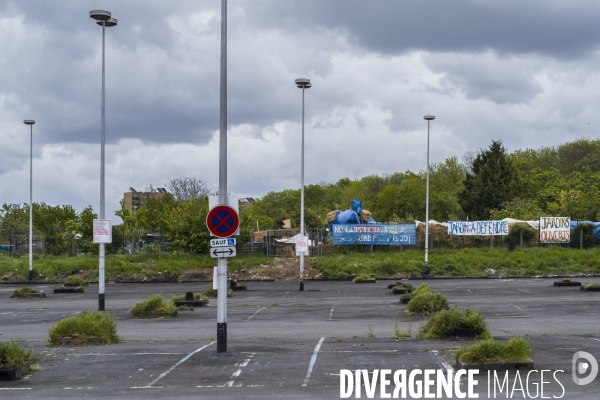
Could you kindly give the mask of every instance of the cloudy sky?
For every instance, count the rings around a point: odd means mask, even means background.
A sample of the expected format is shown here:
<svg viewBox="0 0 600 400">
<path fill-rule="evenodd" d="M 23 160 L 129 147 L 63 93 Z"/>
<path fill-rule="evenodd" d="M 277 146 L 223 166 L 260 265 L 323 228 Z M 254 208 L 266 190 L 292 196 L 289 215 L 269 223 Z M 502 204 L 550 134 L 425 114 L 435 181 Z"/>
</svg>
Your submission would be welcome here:
<svg viewBox="0 0 600 400">
<path fill-rule="evenodd" d="M 306 76 L 314 86 L 306 92 L 306 183 L 334 182 L 340 179 L 426 168 L 427 130 L 424 114 L 435 114 L 431 132 L 431 162 L 437 162 L 488 146 L 493 139 L 501 139 L 509 150 L 550 146 L 584 137 L 595 138 L 600 100 L 600 3 L 587 1 L 529 0 L 368 1 L 348 0 L 230 0 L 228 16 L 228 77 L 229 193 L 258 198 L 269 191 L 300 187 L 301 93 L 293 79 Z M 109 9 L 120 24 L 106 31 L 106 182 L 107 216 L 111 216 L 127 188 L 162 187 L 173 177 L 195 177 L 206 181 L 211 189 L 218 190 L 219 75 L 220 67 L 220 0 L 114 0 L 0 0 L 0 203 L 23 203 L 29 200 L 29 130 L 22 120 L 34 118 L 34 201 L 99 209 L 101 60 L 101 30 L 89 16 L 90 9 Z"/>
</svg>

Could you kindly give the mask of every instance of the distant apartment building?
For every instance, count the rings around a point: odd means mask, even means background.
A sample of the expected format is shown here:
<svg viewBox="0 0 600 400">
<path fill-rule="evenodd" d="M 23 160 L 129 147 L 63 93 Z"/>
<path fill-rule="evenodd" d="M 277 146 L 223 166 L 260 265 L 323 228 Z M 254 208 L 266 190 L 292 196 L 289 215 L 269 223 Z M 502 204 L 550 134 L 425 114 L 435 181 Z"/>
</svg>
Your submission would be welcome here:
<svg viewBox="0 0 600 400">
<path fill-rule="evenodd" d="M 144 192 L 140 192 L 131 187 L 129 192 L 124 193 L 124 206 L 132 213 L 137 210 L 141 207 L 145 205 L 148 200 L 154 198 L 159 198 L 167 192 L 165 188 L 154 188 L 150 185 L 144 188 Z"/>
</svg>

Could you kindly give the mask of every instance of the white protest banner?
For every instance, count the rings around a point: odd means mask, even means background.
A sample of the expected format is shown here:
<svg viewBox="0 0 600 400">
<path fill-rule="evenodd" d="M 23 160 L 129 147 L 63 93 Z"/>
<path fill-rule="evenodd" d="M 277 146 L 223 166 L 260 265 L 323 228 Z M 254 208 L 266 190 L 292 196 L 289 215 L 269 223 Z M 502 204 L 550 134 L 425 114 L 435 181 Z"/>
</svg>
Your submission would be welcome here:
<svg viewBox="0 0 600 400">
<path fill-rule="evenodd" d="M 540 243 L 566 243 L 570 242 L 570 217 L 540 217 L 539 224 Z"/>
<path fill-rule="evenodd" d="M 448 221 L 448 235 L 478 236 L 508 235 L 508 221 Z"/>
</svg>

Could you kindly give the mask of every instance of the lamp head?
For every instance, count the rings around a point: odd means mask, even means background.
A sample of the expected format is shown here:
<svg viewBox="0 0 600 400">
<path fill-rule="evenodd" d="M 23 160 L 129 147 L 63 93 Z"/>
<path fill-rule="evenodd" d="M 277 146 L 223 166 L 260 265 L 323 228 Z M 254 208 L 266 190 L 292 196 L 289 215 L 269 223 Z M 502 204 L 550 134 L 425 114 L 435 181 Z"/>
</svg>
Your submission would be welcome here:
<svg viewBox="0 0 600 400">
<path fill-rule="evenodd" d="M 111 18 L 107 20 L 98 20 L 96 23 L 101 26 L 104 24 L 105 27 L 109 27 L 116 26 L 118 22 L 118 20 L 114 18 Z"/>
<path fill-rule="evenodd" d="M 91 10 L 89 14 L 91 18 L 95 19 L 99 21 L 105 21 L 110 19 L 112 14 L 108 11 L 102 10 Z"/>
<path fill-rule="evenodd" d="M 424 119 L 429 121 L 430 120 L 434 120 L 435 118 L 435 116 L 431 115 L 426 115 L 425 114 Z"/>
<path fill-rule="evenodd" d="M 24 124 L 31 125 L 35 124 L 35 120 L 24 120 Z"/>
<path fill-rule="evenodd" d="M 298 88 L 308 89 L 309 88 L 312 86 L 309 79 L 305 78 L 298 78 L 300 79 L 296 79 L 295 82 Z"/>
</svg>

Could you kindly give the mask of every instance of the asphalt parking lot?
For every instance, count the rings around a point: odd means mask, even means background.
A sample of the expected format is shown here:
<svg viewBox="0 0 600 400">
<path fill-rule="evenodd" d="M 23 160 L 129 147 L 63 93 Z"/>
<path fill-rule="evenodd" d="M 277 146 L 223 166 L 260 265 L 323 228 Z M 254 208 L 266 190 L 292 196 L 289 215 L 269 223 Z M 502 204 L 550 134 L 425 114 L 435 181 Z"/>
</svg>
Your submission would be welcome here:
<svg viewBox="0 0 600 400">
<path fill-rule="evenodd" d="M 228 353 L 216 354 L 216 307 L 211 306 L 181 313 L 175 318 L 131 320 L 129 312 L 134 303 L 156 292 L 166 296 L 204 289 L 210 283 L 153 284 L 107 284 L 106 308 L 117 320 L 121 343 L 107 346 L 47 347 L 48 330 L 61 318 L 98 307 L 97 286 L 90 285 L 83 294 L 52 294 L 53 285 L 34 286 L 48 293 L 46 299 L 10 299 L 9 295 L 18 286 L 0 285 L 0 340 L 18 340 L 33 347 L 42 369 L 16 381 L 0 381 L 0 398 L 140 398 L 331 399 L 340 398 L 340 370 L 374 369 L 451 369 L 455 347 L 471 343 L 470 339 L 418 340 L 414 338 L 394 339 L 396 317 L 400 331 L 416 331 L 425 318 L 405 315 L 405 308 L 387 288 L 389 281 L 379 281 L 375 284 L 355 284 L 345 281 L 308 281 L 304 292 L 299 292 L 297 283 L 247 282 L 248 290 L 228 299 Z M 547 377 L 544 395 L 573 399 L 597 399 L 600 386 L 600 377 L 587 386 L 576 386 L 571 378 L 571 359 L 576 351 L 587 351 L 600 360 L 600 334 L 598 316 L 600 293 L 585 293 L 576 288 L 554 288 L 551 279 L 454 279 L 428 281 L 432 289 L 444 293 L 452 305 L 477 308 L 484 312 L 493 335 L 499 339 L 525 334 L 533 344 L 537 370 L 565 371 L 557 375 L 563 387 Z M 488 398 L 486 376 L 480 374 L 479 398 Z M 584 278 L 583 282 L 600 283 L 600 278 Z M 518 390 L 512 398 L 524 398 Z"/>
</svg>

